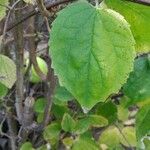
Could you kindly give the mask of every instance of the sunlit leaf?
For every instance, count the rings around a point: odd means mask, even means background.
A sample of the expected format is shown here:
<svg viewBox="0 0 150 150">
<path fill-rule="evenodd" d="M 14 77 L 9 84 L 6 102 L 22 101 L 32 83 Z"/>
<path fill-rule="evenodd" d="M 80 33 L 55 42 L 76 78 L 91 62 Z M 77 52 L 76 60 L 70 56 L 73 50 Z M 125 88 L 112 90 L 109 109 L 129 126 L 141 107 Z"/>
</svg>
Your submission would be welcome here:
<svg viewBox="0 0 150 150">
<path fill-rule="evenodd" d="M 98 9 L 86 2 L 77 2 L 70 5 L 63 10 L 59 12 L 58 16 L 54 22 L 53 21 L 50 42 L 50 53 L 55 73 L 58 77 L 61 85 L 65 86 L 68 91 L 72 93 L 84 109 L 88 110 L 92 108 L 95 104 L 101 101 L 105 101 L 108 96 L 113 93 L 118 92 L 123 83 L 125 83 L 129 73 L 132 69 L 133 65 L 133 61 L 135 56 L 135 50 L 134 46 L 135 44 L 129 25 L 122 16 L 115 12 L 109 9 Z"/>
</svg>

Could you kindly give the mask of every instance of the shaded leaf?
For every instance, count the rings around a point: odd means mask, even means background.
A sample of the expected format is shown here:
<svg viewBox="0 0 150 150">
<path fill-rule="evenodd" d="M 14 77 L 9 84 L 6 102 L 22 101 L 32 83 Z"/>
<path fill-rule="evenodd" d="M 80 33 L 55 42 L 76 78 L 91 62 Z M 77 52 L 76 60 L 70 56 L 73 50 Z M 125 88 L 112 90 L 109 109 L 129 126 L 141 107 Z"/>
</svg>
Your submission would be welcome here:
<svg viewBox="0 0 150 150">
<path fill-rule="evenodd" d="M 96 114 L 100 115 L 108 119 L 109 123 L 110 124 L 111 124 L 117 120 L 117 108 L 115 104 L 113 102 L 109 101 L 109 102 L 98 104 L 96 108 Z"/>
<path fill-rule="evenodd" d="M 142 107 L 138 112 L 136 116 L 136 133 L 138 141 L 139 141 L 150 132 L 150 106 L 148 105 L 146 105 Z"/>
<path fill-rule="evenodd" d="M 0 84 L 0 98 L 4 97 L 7 93 L 8 91 L 7 87 L 5 86 L 1 83 Z"/>
<path fill-rule="evenodd" d="M 126 84 L 124 85 L 123 90 L 124 94 L 130 98 L 127 103 L 129 105 L 136 104 L 136 103 L 145 101 L 149 99 L 150 97 L 150 65 L 148 56 L 144 56 L 146 57 L 141 57 L 135 60 L 134 66 L 134 70 L 130 75 L 128 79 Z"/>
<path fill-rule="evenodd" d="M 46 99 L 44 98 L 39 98 L 35 101 L 34 106 L 34 108 L 35 112 L 42 113 L 44 113 L 45 108 L 46 104 Z"/>
<path fill-rule="evenodd" d="M 33 148 L 31 143 L 29 142 L 27 142 L 23 144 L 22 145 L 20 149 L 21 150 L 34 150 L 34 148 Z"/>
</svg>

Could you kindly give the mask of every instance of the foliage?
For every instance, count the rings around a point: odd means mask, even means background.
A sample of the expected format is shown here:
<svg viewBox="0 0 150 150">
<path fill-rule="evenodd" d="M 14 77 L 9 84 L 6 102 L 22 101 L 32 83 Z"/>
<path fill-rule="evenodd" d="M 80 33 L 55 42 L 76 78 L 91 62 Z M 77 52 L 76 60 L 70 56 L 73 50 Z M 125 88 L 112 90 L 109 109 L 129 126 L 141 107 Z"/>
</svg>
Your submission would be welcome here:
<svg viewBox="0 0 150 150">
<path fill-rule="evenodd" d="M 149 105 L 145 105 L 147 106 L 143 106 L 138 113 L 136 117 L 136 131 L 137 139 L 140 141 L 144 136 L 149 135 L 150 131 L 150 124 L 149 126 L 150 122 L 150 109 Z"/>
<path fill-rule="evenodd" d="M 57 1 L 38 1 L 36 6 L 34 0 L 28 0 L 18 1 L 10 0 L 10 4 L 6 1 L 0 0 L 1 35 L 0 52 L 0 149 L 41 150 L 111 150 L 139 149 L 144 150 L 150 149 L 150 57 L 148 53 L 150 48 L 150 16 L 150 7 L 133 1 L 119 0 L 105 0 L 99 5 L 93 6 L 97 1 L 93 1 L 88 2 L 84 0 L 71 3 L 65 0 Z M 35 64 L 35 55 L 40 70 L 46 75 L 41 79 L 38 74 L 39 74 L 38 68 Z M 32 63 L 25 59 L 28 53 Z M 42 15 L 33 16 L 40 13 Z"/>
<path fill-rule="evenodd" d="M 143 57 L 142 57 L 135 60 L 134 66 L 134 70 L 130 75 L 126 84 L 124 85 L 123 90 L 123 92 L 131 99 L 128 101 L 128 105 L 134 104 L 143 101 L 147 101 L 150 97 L 150 80 L 149 76 L 150 72 L 150 66 L 149 57 L 147 56 Z"/>
<path fill-rule="evenodd" d="M 149 52 L 150 48 L 150 27 L 149 29 L 150 23 L 150 7 L 145 5 L 138 4 L 123 0 L 104 0 L 105 4 L 110 8 L 118 12 L 124 16 L 126 20 L 130 23 L 132 32 L 136 41 L 136 51 L 139 53 L 145 52 Z"/>
</svg>

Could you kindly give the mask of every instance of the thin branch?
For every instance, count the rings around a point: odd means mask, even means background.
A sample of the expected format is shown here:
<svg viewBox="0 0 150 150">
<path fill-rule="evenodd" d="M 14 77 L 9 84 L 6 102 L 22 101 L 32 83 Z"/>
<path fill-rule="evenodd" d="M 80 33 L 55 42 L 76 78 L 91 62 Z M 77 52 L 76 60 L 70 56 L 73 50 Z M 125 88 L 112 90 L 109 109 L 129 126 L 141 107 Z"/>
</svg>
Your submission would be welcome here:
<svg viewBox="0 0 150 150">
<path fill-rule="evenodd" d="M 43 16 L 49 17 L 50 15 L 50 13 L 45 6 L 43 0 L 36 0 L 38 7 L 39 11 L 41 12 Z"/>
<path fill-rule="evenodd" d="M 3 31 L 2 40 L 1 47 L 0 48 L 0 52 L 4 51 L 4 49 L 5 43 L 4 45 L 5 41 L 6 35 L 8 24 L 11 14 L 15 7 L 20 1 L 21 0 L 17 0 L 10 8 L 6 18 Z"/>
<path fill-rule="evenodd" d="M 14 32 L 15 46 L 16 65 L 17 70 L 16 73 L 17 77 L 16 86 L 16 104 L 15 102 L 16 108 L 17 116 L 20 123 L 22 122 L 23 108 L 24 92 L 24 69 L 23 71 L 24 67 L 24 55 L 23 38 L 23 26 L 24 25 L 20 24 L 15 28 Z M 20 20 L 21 17 L 22 19 L 22 13 L 21 13 L 22 11 L 21 10 L 17 10 L 15 13 L 15 19 L 16 21 Z M 17 5 L 18 7 L 22 7 L 23 3 L 21 0 Z"/>
<path fill-rule="evenodd" d="M 133 3 L 143 4 L 142 5 L 150 6 L 150 1 L 148 0 L 125 0 Z"/>
<path fill-rule="evenodd" d="M 25 15 L 23 16 L 26 16 L 17 21 L 13 23 L 9 26 L 8 27 L 6 31 L 8 32 L 9 31 L 15 27 L 28 19 L 33 16 L 40 13 L 40 11 L 39 10 L 35 8 L 35 9 L 29 12 Z M 57 1 L 52 3 L 47 4 L 46 7 L 47 10 L 51 10 L 51 8 L 58 6 L 58 5 L 70 2 L 74 1 L 76 0 L 59 0 L 61 1 Z M 2 32 L 0 32 L 0 35 L 2 35 Z"/>
</svg>

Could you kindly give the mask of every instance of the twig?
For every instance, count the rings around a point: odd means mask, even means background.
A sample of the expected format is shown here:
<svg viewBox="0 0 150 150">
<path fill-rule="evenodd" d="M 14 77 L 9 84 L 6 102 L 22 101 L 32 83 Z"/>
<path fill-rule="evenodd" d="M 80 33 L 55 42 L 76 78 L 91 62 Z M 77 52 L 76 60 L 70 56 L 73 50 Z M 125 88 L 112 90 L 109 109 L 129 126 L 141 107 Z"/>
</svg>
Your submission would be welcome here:
<svg viewBox="0 0 150 150">
<path fill-rule="evenodd" d="M 49 17 L 50 15 L 50 13 L 45 6 L 43 0 L 36 0 L 39 10 L 42 14 L 44 16 Z"/>
<path fill-rule="evenodd" d="M 0 53 L 2 51 L 5 45 L 4 43 L 5 43 L 6 32 L 7 30 L 9 20 L 11 13 L 14 9 L 16 5 L 21 1 L 19 0 L 17 0 L 10 8 L 5 21 L 3 32 L 2 39 L 2 43 L 0 49 Z"/>
<path fill-rule="evenodd" d="M 9 26 L 8 27 L 6 31 L 8 32 L 9 31 L 15 27 L 28 19 L 33 16 L 37 14 L 39 14 L 40 11 L 38 9 L 34 9 L 36 10 L 33 10 L 29 12 L 25 15 L 25 17 L 19 19 L 21 20 L 16 21 Z M 46 5 L 46 9 L 49 10 L 54 7 L 59 5 L 62 4 L 74 1 L 76 0 L 61 0 L 59 1 L 55 1 L 57 2 L 50 3 Z M 2 35 L 2 32 L 0 32 L 0 35 Z"/>
<path fill-rule="evenodd" d="M 24 67 L 24 57 L 23 40 L 23 26 L 24 25 L 20 24 L 15 28 L 14 32 L 15 46 L 16 63 L 17 72 L 16 70 L 17 77 L 16 86 L 16 104 L 15 102 L 16 108 L 17 116 L 20 123 L 22 122 L 23 108 L 24 92 L 24 69 L 23 71 Z M 22 13 L 21 13 L 22 11 L 21 10 L 17 10 L 15 13 L 15 19 L 16 21 L 20 20 L 21 17 L 22 19 Z M 21 0 L 18 4 L 18 7 L 22 7 L 23 2 Z"/>
<path fill-rule="evenodd" d="M 148 6 L 150 6 L 150 1 L 148 0 L 125 0 L 127 1 L 140 4 Z"/>
<path fill-rule="evenodd" d="M 48 56 L 48 62 L 47 60 L 48 68 L 48 73 L 46 85 L 47 85 L 47 90 L 46 88 L 47 92 L 46 98 L 47 100 L 47 104 L 44 112 L 43 127 L 45 127 L 49 122 L 50 113 L 52 105 L 52 99 L 54 92 L 56 84 L 56 78 L 55 78 L 53 69 L 51 67 L 51 60 L 49 56 L 50 55 L 46 55 Z"/>
<path fill-rule="evenodd" d="M 14 150 L 18 149 L 16 147 L 16 137 L 15 128 L 13 123 L 14 123 L 11 112 L 7 112 L 7 122 L 9 130 L 9 136 L 11 145 L 11 149 Z"/>
<path fill-rule="evenodd" d="M 56 83 L 56 78 L 55 78 L 53 69 L 51 67 L 51 60 L 49 56 L 49 52 L 47 50 L 47 62 L 48 70 L 47 79 L 45 83 L 46 85 L 46 95 L 47 103 L 44 113 L 43 126 L 44 127 L 49 123 L 50 113 L 52 105 L 52 96 L 53 96 Z M 43 3 L 43 0 L 37 0 L 38 2 L 40 1 L 40 3 L 38 3 L 38 7 L 40 8 L 40 11 L 44 18 L 45 18 L 45 22 L 47 27 L 47 29 L 50 33 L 50 26 L 49 28 L 48 17 L 51 15 L 47 12 L 46 8 Z"/>
</svg>

